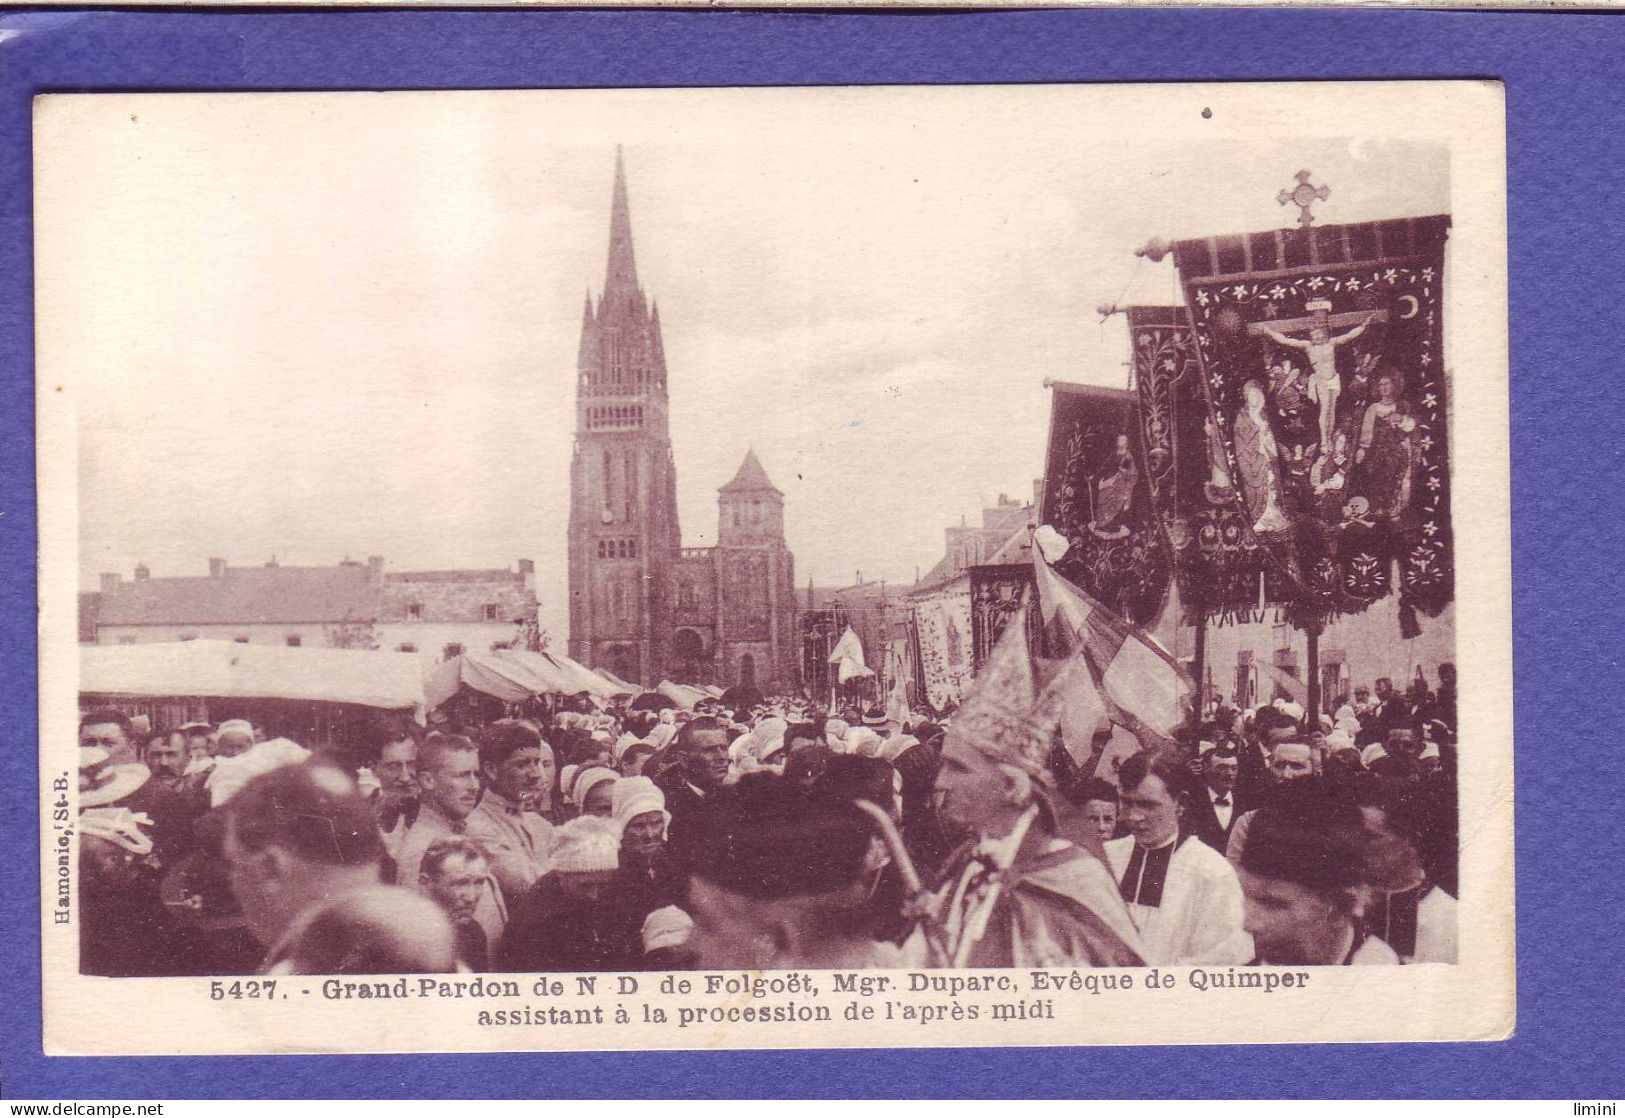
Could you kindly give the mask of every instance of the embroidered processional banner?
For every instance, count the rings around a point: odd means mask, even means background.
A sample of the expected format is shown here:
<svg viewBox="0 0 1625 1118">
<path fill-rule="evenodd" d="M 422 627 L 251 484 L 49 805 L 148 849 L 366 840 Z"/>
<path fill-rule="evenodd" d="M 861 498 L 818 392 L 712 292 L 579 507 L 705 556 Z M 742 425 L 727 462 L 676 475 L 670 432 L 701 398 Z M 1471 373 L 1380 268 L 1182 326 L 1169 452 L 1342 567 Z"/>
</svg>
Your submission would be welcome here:
<svg viewBox="0 0 1625 1118">
<path fill-rule="evenodd" d="M 1064 536 L 1070 545 L 1055 569 L 1091 597 L 1140 626 L 1151 625 L 1161 608 L 1170 578 L 1168 551 L 1150 499 L 1133 392 L 1050 381 L 1053 390 L 1041 519 Z"/>
<path fill-rule="evenodd" d="M 1248 532 L 1277 577 L 1263 589 L 1270 604 L 1284 604 L 1306 619 L 1361 611 L 1399 586 L 1402 609 L 1436 614 L 1453 596 L 1447 429 L 1447 380 L 1442 363 L 1442 275 L 1449 216 L 1419 218 L 1181 241 L 1173 248 L 1194 330 L 1210 415 L 1224 452 L 1222 471 L 1210 462 L 1210 484 L 1228 483 Z"/>
<path fill-rule="evenodd" d="M 1273 587 L 1275 575 L 1244 516 L 1232 482 L 1224 445 L 1210 417 L 1190 317 L 1183 306 L 1127 307 L 1132 363 L 1148 494 L 1171 551 L 1181 604 L 1189 615 L 1218 621 L 1247 619 L 1271 593 L 1262 590 L 1267 579 Z"/>
<path fill-rule="evenodd" d="M 1021 609 L 1024 593 L 1033 583 L 1031 563 L 976 565 L 970 568 L 972 636 L 974 670 L 980 672 L 1010 620 Z"/>
<path fill-rule="evenodd" d="M 935 711 L 941 713 L 957 705 L 968 689 L 974 676 L 970 595 L 964 582 L 957 581 L 944 589 L 912 599 L 913 621 L 918 657 L 919 682 L 926 703 Z"/>
</svg>

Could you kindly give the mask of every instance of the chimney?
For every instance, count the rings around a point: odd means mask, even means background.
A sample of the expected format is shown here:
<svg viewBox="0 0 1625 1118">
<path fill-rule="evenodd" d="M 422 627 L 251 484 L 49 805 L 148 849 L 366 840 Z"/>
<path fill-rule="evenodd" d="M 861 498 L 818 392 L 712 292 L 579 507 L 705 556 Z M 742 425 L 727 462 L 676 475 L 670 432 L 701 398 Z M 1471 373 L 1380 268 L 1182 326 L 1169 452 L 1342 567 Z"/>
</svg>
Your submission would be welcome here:
<svg viewBox="0 0 1625 1118">
<path fill-rule="evenodd" d="M 521 557 L 518 561 L 518 570 L 522 583 L 526 590 L 534 594 L 536 589 L 535 566 L 533 560 Z"/>
<path fill-rule="evenodd" d="M 100 575 L 100 584 L 102 593 L 110 593 L 116 591 L 120 585 L 121 581 L 121 576 L 117 573 L 107 572 Z"/>
<path fill-rule="evenodd" d="M 1043 501 L 1044 479 L 1041 477 L 1033 480 L 1033 493 L 1032 504 L 1035 510 L 1041 509 Z"/>
<path fill-rule="evenodd" d="M 368 582 L 377 585 L 382 584 L 385 559 L 381 556 L 369 556 L 367 560 Z"/>
<path fill-rule="evenodd" d="M 226 576 L 227 562 L 223 558 L 209 558 L 209 565 L 210 579 L 222 579 Z"/>
<path fill-rule="evenodd" d="M 150 569 L 143 563 L 139 563 L 134 570 L 134 579 L 138 582 L 147 582 L 150 578 Z"/>
</svg>

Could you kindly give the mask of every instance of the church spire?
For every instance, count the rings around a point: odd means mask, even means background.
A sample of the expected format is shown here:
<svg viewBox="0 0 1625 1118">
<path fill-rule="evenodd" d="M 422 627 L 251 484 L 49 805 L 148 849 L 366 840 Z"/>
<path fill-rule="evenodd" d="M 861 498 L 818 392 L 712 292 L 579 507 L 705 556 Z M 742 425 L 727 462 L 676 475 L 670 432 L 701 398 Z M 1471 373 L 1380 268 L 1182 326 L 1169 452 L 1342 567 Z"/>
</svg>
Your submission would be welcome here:
<svg viewBox="0 0 1625 1118">
<path fill-rule="evenodd" d="M 609 249 L 603 298 L 605 302 L 618 302 L 620 298 L 635 294 L 639 288 L 636 272 L 623 156 L 621 149 L 617 144 L 613 192 Z"/>
</svg>

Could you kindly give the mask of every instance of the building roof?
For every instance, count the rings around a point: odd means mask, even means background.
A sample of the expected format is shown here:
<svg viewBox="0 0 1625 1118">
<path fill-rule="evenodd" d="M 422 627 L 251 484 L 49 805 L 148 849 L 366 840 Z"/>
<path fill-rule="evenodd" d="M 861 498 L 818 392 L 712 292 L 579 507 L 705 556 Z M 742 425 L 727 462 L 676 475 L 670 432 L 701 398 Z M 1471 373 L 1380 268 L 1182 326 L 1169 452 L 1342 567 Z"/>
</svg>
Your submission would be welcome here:
<svg viewBox="0 0 1625 1118">
<path fill-rule="evenodd" d="M 1030 561 L 1030 535 L 1028 524 L 1032 506 L 1017 506 L 1014 512 L 999 518 L 1010 522 L 1007 526 L 958 529 L 957 535 L 958 548 L 950 546 L 946 554 L 919 581 L 913 590 L 920 592 L 933 590 L 952 582 L 972 566 Z"/>
<path fill-rule="evenodd" d="M 775 487 L 752 449 L 748 449 L 745 458 L 733 479 L 719 489 L 723 492 L 752 491 L 754 492 L 769 491 L 782 496 L 782 492 Z"/>
<path fill-rule="evenodd" d="M 376 619 L 383 610 L 383 589 L 364 564 L 349 564 L 330 567 L 226 567 L 219 576 L 160 578 L 118 583 L 102 592 L 98 620 L 101 626 L 140 625 L 325 623 Z"/>
<path fill-rule="evenodd" d="M 458 583 L 523 582 L 524 574 L 503 568 L 437 570 L 389 572 L 385 575 L 385 584 L 404 583 L 438 583 L 453 582 Z"/>
<path fill-rule="evenodd" d="M 878 580 L 865 580 L 842 587 L 824 587 L 808 586 L 796 592 L 798 606 L 809 609 L 854 608 L 873 602 L 883 596 L 888 603 L 900 602 L 913 588 L 907 583 L 888 583 Z"/>
</svg>

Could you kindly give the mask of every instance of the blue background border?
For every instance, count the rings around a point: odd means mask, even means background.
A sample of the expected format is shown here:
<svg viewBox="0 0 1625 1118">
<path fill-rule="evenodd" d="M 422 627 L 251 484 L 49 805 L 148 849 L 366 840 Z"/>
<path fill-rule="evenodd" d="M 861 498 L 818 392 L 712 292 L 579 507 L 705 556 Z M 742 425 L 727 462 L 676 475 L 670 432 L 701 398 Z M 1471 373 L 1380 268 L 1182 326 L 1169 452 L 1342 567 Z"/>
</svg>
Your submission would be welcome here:
<svg viewBox="0 0 1625 1118">
<path fill-rule="evenodd" d="M 1623 702 L 1616 638 L 1622 529 L 1620 264 L 1625 248 L 1617 180 L 1625 170 L 1625 22 L 1599 14 L 1389 12 L 1115 11 L 872 14 L 681 12 L 10 12 L 0 23 L 0 360 L 8 406 L 0 411 L 0 554 L 6 686 L 0 690 L 1 896 L 6 897 L 0 963 L 4 991 L 0 1088 L 6 1098 L 111 1098 L 593 1095 L 1393 1097 L 1616 1097 L 1625 1092 L 1621 891 L 1625 846 L 1615 801 L 1623 791 L 1617 754 Z M 1509 1043 L 1266 1048 L 1054 1049 L 166 1059 L 45 1059 L 40 1053 L 37 906 L 36 725 L 29 98 L 43 90 L 388 88 L 1275 79 L 1482 76 L 1506 81 L 1509 132 L 1518 854 L 1518 1033 Z"/>
</svg>

